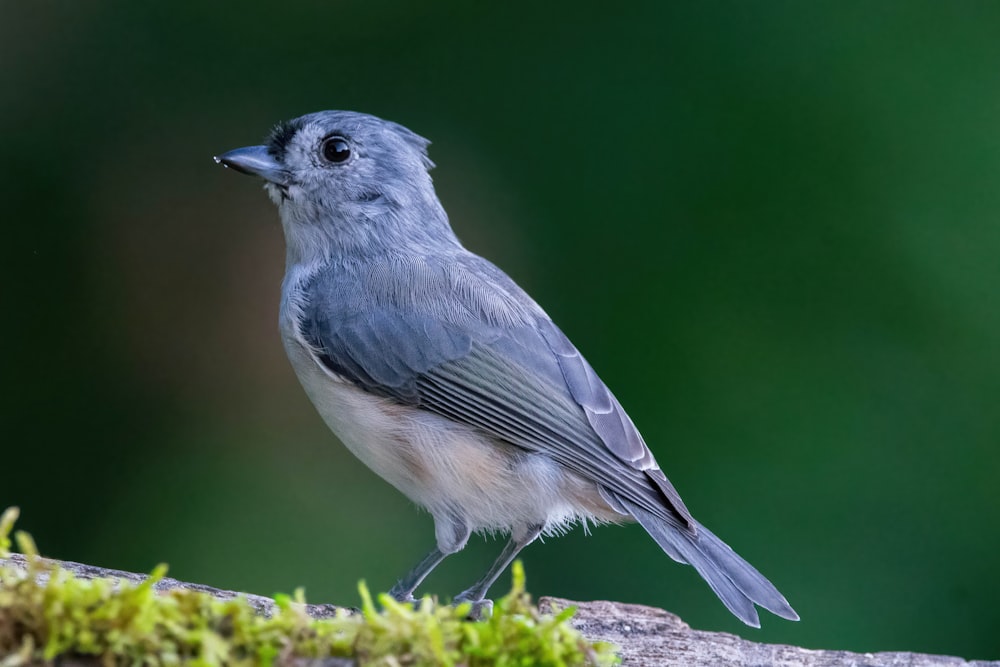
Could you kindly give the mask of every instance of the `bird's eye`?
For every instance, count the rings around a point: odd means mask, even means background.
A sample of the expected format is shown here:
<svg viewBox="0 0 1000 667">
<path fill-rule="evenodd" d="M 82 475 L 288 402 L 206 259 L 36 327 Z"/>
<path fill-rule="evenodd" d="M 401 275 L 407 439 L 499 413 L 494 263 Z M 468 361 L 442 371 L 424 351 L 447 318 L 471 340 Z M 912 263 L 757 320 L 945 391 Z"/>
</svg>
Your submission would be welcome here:
<svg viewBox="0 0 1000 667">
<path fill-rule="evenodd" d="M 342 136 L 335 135 L 329 137 L 324 140 L 321 146 L 321 151 L 324 158 L 331 163 L 343 163 L 351 156 L 351 150 L 348 141 Z"/>
</svg>

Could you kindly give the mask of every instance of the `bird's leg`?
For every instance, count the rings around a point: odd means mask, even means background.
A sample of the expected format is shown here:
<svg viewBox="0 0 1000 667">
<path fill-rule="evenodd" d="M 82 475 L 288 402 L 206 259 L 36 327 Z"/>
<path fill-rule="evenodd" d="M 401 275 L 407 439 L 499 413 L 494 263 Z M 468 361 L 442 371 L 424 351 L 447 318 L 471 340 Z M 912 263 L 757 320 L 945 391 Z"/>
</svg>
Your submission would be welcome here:
<svg viewBox="0 0 1000 667">
<path fill-rule="evenodd" d="M 456 516 L 435 516 L 435 530 L 437 546 L 430 552 L 388 592 L 396 601 L 407 602 L 416 602 L 413 593 L 431 571 L 449 555 L 455 553 L 463 548 L 467 542 L 471 532 L 466 523 Z"/>
<path fill-rule="evenodd" d="M 439 548 L 435 547 L 432 551 L 427 554 L 420 562 L 393 586 L 389 593 L 396 600 L 402 602 L 415 602 L 413 592 L 433 569 L 445 559 L 448 554 L 442 552 Z"/>
<path fill-rule="evenodd" d="M 520 531 L 514 531 L 501 553 L 484 577 L 454 598 L 453 603 L 472 602 L 470 617 L 474 619 L 482 618 L 491 614 L 493 605 L 492 601 L 485 598 L 487 591 L 500 575 L 510 564 L 521 550 L 535 540 L 541 533 L 544 525 L 531 525 Z"/>
</svg>

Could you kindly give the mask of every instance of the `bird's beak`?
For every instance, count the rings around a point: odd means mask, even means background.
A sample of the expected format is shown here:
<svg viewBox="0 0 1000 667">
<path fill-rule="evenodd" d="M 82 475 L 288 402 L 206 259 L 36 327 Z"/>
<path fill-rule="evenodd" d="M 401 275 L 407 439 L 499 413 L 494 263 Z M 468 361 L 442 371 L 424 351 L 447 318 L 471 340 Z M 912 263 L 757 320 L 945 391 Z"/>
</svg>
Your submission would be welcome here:
<svg viewBox="0 0 1000 667">
<path fill-rule="evenodd" d="M 261 145 L 235 149 L 214 157 L 215 162 L 241 173 L 257 176 L 276 184 L 285 186 L 289 184 L 289 172 L 269 154 L 266 146 Z"/>
</svg>

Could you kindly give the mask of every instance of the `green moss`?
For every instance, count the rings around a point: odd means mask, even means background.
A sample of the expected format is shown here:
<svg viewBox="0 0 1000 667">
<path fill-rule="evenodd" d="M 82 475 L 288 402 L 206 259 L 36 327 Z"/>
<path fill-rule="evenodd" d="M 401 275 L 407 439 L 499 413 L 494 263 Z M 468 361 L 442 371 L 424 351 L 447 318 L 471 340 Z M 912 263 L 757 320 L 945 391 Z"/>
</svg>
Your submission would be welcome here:
<svg viewBox="0 0 1000 667">
<path fill-rule="evenodd" d="M 377 597 L 378 606 L 363 583 L 359 587 L 363 607 L 360 614 L 339 613 L 335 618 L 313 619 L 305 613 L 303 592 L 276 597 L 277 611 L 268 618 L 256 614 L 245 598 L 219 600 L 203 592 L 181 589 L 158 593 L 152 586 L 166 575 L 166 565 L 158 566 L 142 584 L 110 579 L 83 579 L 40 559 L 33 541 L 25 532 L 15 533 L 18 548 L 27 557 L 28 569 L 0 565 L 0 667 L 13 667 L 69 655 L 95 656 L 105 665 L 281 665 L 293 658 L 351 657 L 363 665 L 408 666 L 433 665 L 464 665 L 470 667 L 493 665 L 609 665 L 617 663 L 611 644 L 587 642 L 568 622 L 575 610 L 569 608 L 554 616 L 541 614 L 526 594 L 524 573 L 520 563 L 514 563 L 512 592 L 497 601 L 492 618 L 477 622 L 467 621 L 468 605 L 438 606 L 427 597 L 415 606 L 401 604 L 384 594 Z M 0 517 L 0 557 L 10 556 L 10 538 L 18 510 L 11 508 Z"/>
</svg>

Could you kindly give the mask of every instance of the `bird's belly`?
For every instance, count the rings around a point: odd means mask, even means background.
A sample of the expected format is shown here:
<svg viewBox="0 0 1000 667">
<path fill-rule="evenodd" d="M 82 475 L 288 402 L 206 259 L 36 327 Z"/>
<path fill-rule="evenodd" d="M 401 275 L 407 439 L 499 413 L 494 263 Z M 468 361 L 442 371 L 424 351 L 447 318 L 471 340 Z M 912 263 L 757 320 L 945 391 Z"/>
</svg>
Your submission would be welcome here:
<svg viewBox="0 0 1000 667">
<path fill-rule="evenodd" d="M 283 337 L 288 356 L 301 382 L 324 421 L 349 450 L 369 468 L 436 517 L 461 517 L 472 530 L 504 530 L 523 525 L 543 524 L 553 532 L 580 518 L 607 520 L 616 516 L 600 498 L 596 485 L 548 458 L 489 438 L 474 429 L 432 413 L 368 393 L 322 369 L 308 351 L 294 338 Z"/>
</svg>

